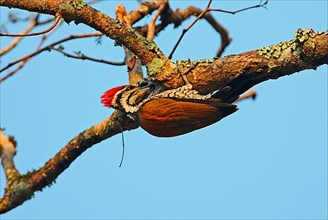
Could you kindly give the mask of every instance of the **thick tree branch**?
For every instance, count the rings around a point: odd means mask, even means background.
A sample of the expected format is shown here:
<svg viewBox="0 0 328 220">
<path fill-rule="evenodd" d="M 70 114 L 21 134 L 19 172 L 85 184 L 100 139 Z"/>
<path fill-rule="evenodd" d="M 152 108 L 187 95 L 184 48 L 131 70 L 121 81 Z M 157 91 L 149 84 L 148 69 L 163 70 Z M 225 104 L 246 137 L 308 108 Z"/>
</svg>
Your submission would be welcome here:
<svg viewBox="0 0 328 220">
<path fill-rule="evenodd" d="M 134 129 L 139 126 L 129 118 L 116 112 L 114 112 L 112 116 L 82 132 L 76 136 L 70 141 L 52 158 L 40 169 L 23 175 L 19 174 L 14 165 L 13 158 L 16 152 L 14 144 L 0 130 L 0 155 L 2 160 L 2 164 L 6 175 L 7 183 L 4 196 L 0 201 L 0 213 L 4 213 L 20 205 L 33 196 L 34 192 L 42 190 L 45 187 L 52 184 L 55 179 L 81 154 L 90 147 L 122 131 L 121 129 L 126 130 Z"/>
<path fill-rule="evenodd" d="M 295 38 L 292 40 L 267 47 L 235 55 L 231 55 L 218 59 L 213 59 L 194 61 L 179 61 L 175 63 L 162 63 L 162 66 L 158 65 L 164 70 L 159 74 L 152 75 L 153 79 L 161 81 L 166 88 L 175 88 L 185 84 L 180 76 L 182 72 L 191 69 L 187 76 L 189 81 L 200 93 L 207 94 L 228 85 L 232 87 L 232 91 L 226 96 L 227 100 L 232 99 L 246 91 L 253 86 L 264 81 L 271 79 L 276 79 L 283 76 L 288 75 L 307 69 L 314 69 L 323 64 L 328 64 L 328 32 L 316 33 L 312 30 L 304 30 L 298 29 Z"/>
</svg>

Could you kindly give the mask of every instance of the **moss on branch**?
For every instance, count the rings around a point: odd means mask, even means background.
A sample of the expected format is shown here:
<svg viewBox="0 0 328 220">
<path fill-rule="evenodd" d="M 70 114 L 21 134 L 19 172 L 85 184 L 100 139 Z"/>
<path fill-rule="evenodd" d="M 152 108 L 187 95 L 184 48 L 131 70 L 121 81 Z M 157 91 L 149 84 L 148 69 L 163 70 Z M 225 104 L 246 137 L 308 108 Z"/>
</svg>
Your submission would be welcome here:
<svg viewBox="0 0 328 220">
<path fill-rule="evenodd" d="M 157 74 L 155 78 L 163 83 L 166 88 L 175 88 L 185 84 L 180 76 L 182 70 L 187 70 L 191 65 L 195 66 L 187 73 L 188 80 L 200 93 L 205 94 L 212 92 L 228 85 L 233 89 L 231 96 L 240 94 L 257 84 L 270 79 L 275 79 L 307 69 L 314 69 L 323 64 L 328 64 L 328 31 L 317 33 L 310 29 L 304 30 L 298 29 L 295 38 L 289 41 L 247 52 L 215 59 L 195 61 L 178 61 L 173 64 L 177 67 L 172 69 L 166 64 L 161 73 Z M 171 78 L 165 77 L 166 71 L 171 71 Z"/>
</svg>

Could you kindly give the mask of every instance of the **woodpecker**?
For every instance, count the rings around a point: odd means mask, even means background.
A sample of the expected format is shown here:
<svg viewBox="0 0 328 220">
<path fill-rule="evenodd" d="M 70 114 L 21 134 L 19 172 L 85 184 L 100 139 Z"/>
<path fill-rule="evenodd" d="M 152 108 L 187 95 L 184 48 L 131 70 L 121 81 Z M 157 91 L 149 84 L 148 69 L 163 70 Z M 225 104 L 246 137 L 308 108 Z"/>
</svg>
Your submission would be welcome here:
<svg viewBox="0 0 328 220">
<path fill-rule="evenodd" d="M 230 91 L 230 87 L 225 87 L 212 94 L 204 95 L 199 94 L 197 90 L 194 90 L 188 81 L 185 85 L 175 89 L 165 90 L 153 84 L 149 84 L 141 87 L 129 85 L 118 86 L 107 91 L 101 96 L 101 101 L 104 106 L 117 109 L 125 113 L 140 124 L 143 129 L 154 136 L 161 137 L 172 137 L 185 134 L 198 129 L 208 126 L 237 111 L 237 106 L 223 101 L 221 97 L 225 94 Z"/>
</svg>

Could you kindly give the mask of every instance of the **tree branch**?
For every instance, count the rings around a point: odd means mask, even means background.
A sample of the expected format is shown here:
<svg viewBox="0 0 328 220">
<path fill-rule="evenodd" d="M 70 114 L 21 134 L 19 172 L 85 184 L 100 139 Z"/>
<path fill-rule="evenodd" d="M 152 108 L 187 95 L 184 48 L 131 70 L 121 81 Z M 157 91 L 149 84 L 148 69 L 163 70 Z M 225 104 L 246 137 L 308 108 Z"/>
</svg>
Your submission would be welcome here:
<svg viewBox="0 0 328 220">
<path fill-rule="evenodd" d="M 168 3 L 168 0 L 163 0 L 163 4 L 158 8 L 157 12 L 151 21 L 148 25 L 147 38 L 149 40 L 153 40 L 155 36 L 155 25 L 158 18 L 163 12 Z"/>
<path fill-rule="evenodd" d="M 133 85 L 137 85 L 139 82 L 143 80 L 143 76 L 142 65 L 140 58 L 139 58 L 132 52 L 128 49 L 129 48 L 124 47 L 125 55 L 125 64 L 127 65 L 127 69 L 129 78 L 129 84 Z M 119 4 L 116 8 L 116 18 L 123 23 L 130 27 L 132 26 L 131 14 L 127 14 L 125 7 L 121 4 Z"/>
<path fill-rule="evenodd" d="M 1 56 L 7 53 L 18 45 L 18 43 L 24 38 L 22 37 L 15 37 L 6 47 L 1 50 L 0 51 L 0 56 Z M 25 35 L 29 33 L 37 24 L 37 19 L 35 18 L 31 18 L 30 24 L 19 34 L 24 35 Z"/>
<path fill-rule="evenodd" d="M 192 70 L 188 73 L 187 77 L 189 81 L 194 87 L 198 91 L 203 94 L 207 94 L 228 85 L 232 88 L 231 92 L 227 95 L 226 100 L 232 100 L 237 96 L 241 94 L 257 84 L 270 79 L 276 79 L 283 76 L 288 75 L 307 69 L 314 69 L 323 64 L 328 64 L 328 31 L 321 33 L 316 33 L 312 30 L 308 29 L 304 30 L 298 29 L 294 39 L 290 41 L 235 55 L 231 55 L 217 59 L 211 59 L 195 61 L 180 61 L 168 64 L 162 63 L 163 72 L 152 77 L 155 80 L 161 81 L 166 88 L 175 88 L 184 85 L 180 72 L 184 72 L 193 66 Z"/>
<path fill-rule="evenodd" d="M 22 37 L 35 36 L 44 34 L 50 31 L 55 28 L 59 21 L 61 17 L 60 16 L 58 12 L 55 17 L 54 23 L 48 28 L 45 30 L 40 32 L 28 33 L 12 34 L 4 34 L 0 33 L 0 38 L 1 36 L 14 37 Z"/>
<path fill-rule="evenodd" d="M 155 34 L 157 34 L 161 31 L 165 29 L 169 24 L 174 24 L 175 28 L 179 26 L 183 21 L 187 20 L 190 16 L 194 16 L 198 17 L 203 11 L 202 9 L 197 8 L 193 6 L 190 6 L 182 10 L 178 10 L 174 11 L 168 6 L 161 15 L 161 23 L 155 26 Z M 224 51 L 227 46 L 229 45 L 232 40 L 233 39 L 229 37 L 229 34 L 227 30 L 219 23 L 216 20 L 212 15 L 211 13 L 207 13 L 202 17 L 201 18 L 206 20 L 214 29 L 214 30 L 220 34 L 221 40 L 221 44 L 216 54 L 216 57 L 220 57 Z M 147 25 L 140 27 L 136 27 L 136 30 L 144 36 L 146 36 L 148 31 L 148 25 Z"/>
<path fill-rule="evenodd" d="M 0 150 L 2 162 L 6 174 L 7 182 L 4 196 L 0 201 L 0 213 L 4 213 L 20 205 L 33 196 L 34 192 L 42 190 L 45 187 L 52 184 L 55 179 L 81 154 L 90 147 L 122 131 L 121 129 L 126 130 L 134 129 L 139 126 L 129 118 L 116 112 L 114 112 L 112 116 L 97 124 L 82 132 L 76 136 L 70 141 L 52 158 L 41 168 L 35 171 L 22 175 L 21 176 L 14 166 L 13 157 L 16 151 L 14 146 L 4 134 L 0 130 Z"/>
<path fill-rule="evenodd" d="M 0 0 L 0 6 L 10 7 L 52 15 L 59 13 L 66 22 L 74 21 L 76 24 L 83 23 L 103 33 L 114 40 L 119 44 L 123 45 L 140 58 L 143 64 L 151 63 L 156 58 L 165 60 L 166 58 L 154 42 L 149 41 L 138 33 L 133 29 L 101 12 L 88 5 L 81 0 L 70 0 L 64 2 L 60 0 L 41 0 L 37 1 L 23 0 Z"/>
<path fill-rule="evenodd" d="M 67 41 L 69 41 L 75 39 L 85 38 L 92 37 L 101 36 L 102 34 L 103 33 L 95 32 L 97 33 L 92 33 L 76 35 L 71 35 L 67 37 L 52 43 L 42 48 L 37 49 L 36 51 L 17 60 L 10 63 L 6 66 L 1 69 L 0 68 L 0 73 L 6 70 L 12 66 L 17 65 L 15 64 L 21 63 L 20 66 L 13 71 L 9 72 L 8 74 L 1 78 L 0 79 L 0 83 L 1 83 L 9 77 L 11 76 L 24 66 L 27 61 L 31 58 L 45 51 L 49 51 L 50 50 L 55 46 Z"/>
<path fill-rule="evenodd" d="M 74 55 L 66 52 L 60 49 L 54 48 L 52 48 L 52 50 L 56 51 L 62 54 L 67 57 L 77 59 L 84 60 L 88 60 L 101 63 L 108 64 L 108 65 L 121 66 L 125 65 L 125 63 L 124 61 L 120 62 L 110 61 L 102 59 L 99 59 L 93 58 L 82 53 L 77 55 Z"/>
<path fill-rule="evenodd" d="M 137 22 L 146 16 L 150 14 L 157 9 L 162 5 L 165 4 L 165 1 L 161 0 L 151 0 L 153 1 L 146 2 L 142 2 L 139 7 L 132 11 L 128 14 L 131 21 L 131 24 L 133 24 Z"/>
</svg>

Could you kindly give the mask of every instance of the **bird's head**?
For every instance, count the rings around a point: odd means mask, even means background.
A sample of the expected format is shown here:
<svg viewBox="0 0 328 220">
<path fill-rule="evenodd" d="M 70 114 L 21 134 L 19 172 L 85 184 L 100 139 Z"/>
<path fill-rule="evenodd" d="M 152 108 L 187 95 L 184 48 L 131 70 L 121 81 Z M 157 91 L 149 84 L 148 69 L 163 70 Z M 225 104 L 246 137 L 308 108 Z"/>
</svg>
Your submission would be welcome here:
<svg viewBox="0 0 328 220">
<path fill-rule="evenodd" d="M 101 101 L 105 107 L 110 107 L 121 110 L 122 111 L 126 113 L 133 113 L 137 111 L 144 103 L 148 101 L 153 94 L 154 88 L 153 86 L 146 86 L 142 87 L 129 85 L 122 85 L 124 86 L 119 86 L 111 89 L 105 92 L 101 97 Z"/>
</svg>

